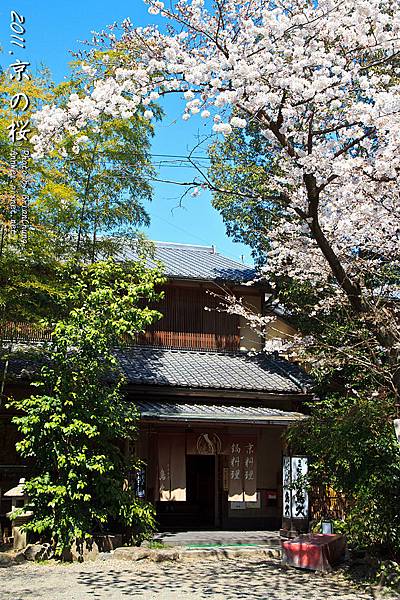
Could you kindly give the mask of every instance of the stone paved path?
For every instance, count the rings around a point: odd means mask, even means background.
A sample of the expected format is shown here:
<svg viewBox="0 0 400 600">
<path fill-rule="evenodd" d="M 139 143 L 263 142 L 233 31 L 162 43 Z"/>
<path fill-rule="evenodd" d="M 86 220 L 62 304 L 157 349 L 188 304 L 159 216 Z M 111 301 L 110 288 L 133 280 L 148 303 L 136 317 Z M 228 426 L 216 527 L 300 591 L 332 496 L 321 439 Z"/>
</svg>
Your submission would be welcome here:
<svg viewBox="0 0 400 600">
<path fill-rule="evenodd" d="M 340 574 L 322 575 L 291 569 L 282 569 L 278 561 L 259 561 L 248 559 L 185 563 L 154 563 L 143 561 L 134 563 L 112 560 L 62 566 L 27 564 L 0 569 L 0 600 L 124 600 L 130 598 L 137 600 L 311 600 L 370 600 L 374 598 L 371 592 L 359 590 L 349 585 Z"/>
</svg>

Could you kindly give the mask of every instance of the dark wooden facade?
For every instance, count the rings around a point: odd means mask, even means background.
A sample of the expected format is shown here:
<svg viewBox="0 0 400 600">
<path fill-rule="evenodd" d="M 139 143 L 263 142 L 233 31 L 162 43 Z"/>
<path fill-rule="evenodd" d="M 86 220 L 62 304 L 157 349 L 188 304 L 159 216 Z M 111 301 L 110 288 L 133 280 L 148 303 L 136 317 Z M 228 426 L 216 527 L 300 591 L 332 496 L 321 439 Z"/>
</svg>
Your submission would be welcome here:
<svg viewBox="0 0 400 600">
<path fill-rule="evenodd" d="M 164 316 L 143 335 L 138 336 L 139 342 L 166 347 L 237 350 L 240 344 L 239 316 L 218 311 L 219 300 L 209 292 L 207 288 L 200 286 L 193 287 L 170 285 L 166 287 L 164 299 L 155 306 Z"/>
<path fill-rule="evenodd" d="M 139 343 L 165 347 L 187 348 L 211 350 L 238 350 L 240 346 L 240 325 L 238 316 L 218 310 L 219 300 L 210 293 L 210 288 L 200 285 L 169 285 L 165 287 L 165 297 L 153 307 L 161 312 L 163 317 L 143 334 L 139 334 L 134 341 Z M 0 325 L 0 337 L 5 340 L 22 341 L 51 341 L 50 331 L 28 323 L 10 323 Z M 126 338 L 122 341 L 126 344 L 133 342 Z"/>
</svg>

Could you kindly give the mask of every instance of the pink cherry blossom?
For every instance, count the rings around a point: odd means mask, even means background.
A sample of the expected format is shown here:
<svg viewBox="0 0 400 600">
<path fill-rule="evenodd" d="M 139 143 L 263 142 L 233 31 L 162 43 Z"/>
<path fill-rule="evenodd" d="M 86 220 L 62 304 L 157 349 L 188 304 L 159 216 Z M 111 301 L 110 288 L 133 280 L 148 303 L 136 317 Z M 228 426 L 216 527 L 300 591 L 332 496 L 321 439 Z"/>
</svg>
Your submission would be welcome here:
<svg viewBox="0 0 400 600">
<path fill-rule="evenodd" d="M 126 50 L 124 64 L 115 68 L 113 75 L 95 81 L 85 97 L 74 95 L 65 109 L 46 105 L 36 116 L 38 134 L 35 140 L 37 154 L 43 153 L 67 131 L 77 131 L 103 112 L 119 116 L 128 116 L 165 94 L 175 93 L 183 101 L 182 118 L 210 118 L 209 127 L 215 134 L 230 135 L 235 128 L 243 128 L 249 123 L 256 123 L 276 160 L 276 169 L 267 174 L 269 187 L 282 206 L 281 218 L 269 233 L 270 245 L 265 276 L 286 275 L 330 290 L 324 305 L 314 310 L 329 310 L 330 304 L 345 300 L 359 310 L 362 296 L 369 297 L 366 275 L 379 274 L 384 261 L 398 259 L 400 230 L 399 175 L 400 167 L 400 79 L 398 55 L 400 51 L 400 0 L 290 0 L 280 0 L 272 4 L 259 0 L 216 0 L 213 12 L 201 0 L 179 0 L 171 11 L 160 2 L 147 0 L 151 14 L 160 13 L 171 26 L 166 33 L 153 26 L 136 28 L 127 22 L 117 46 Z M 140 53 L 131 49 L 140 45 Z M 126 57 L 132 58 L 128 69 Z"/>
</svg>

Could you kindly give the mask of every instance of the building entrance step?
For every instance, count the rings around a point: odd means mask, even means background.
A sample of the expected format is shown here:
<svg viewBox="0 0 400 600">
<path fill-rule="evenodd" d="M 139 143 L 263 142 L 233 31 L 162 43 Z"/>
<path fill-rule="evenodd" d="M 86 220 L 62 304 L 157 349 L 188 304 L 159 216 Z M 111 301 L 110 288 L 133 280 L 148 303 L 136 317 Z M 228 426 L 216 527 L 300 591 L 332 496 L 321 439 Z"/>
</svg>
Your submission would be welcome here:
<svg viewBox="0 0 400 600">
<path fill-rule="evenodd" d="M 280 536 L 278 531 L 214 531 L 192 531 L 170 532 L 162 532 L 155 535 L 153 540 L 165 546 L 172 547 L 182 546 L 193 549 L 200 548 L 231 547 L 239 547 L 243 546 L 250 547 L 256 547 L 261 546 L 271 548 L 280 548 L 281 544 Z"/>
</svg>

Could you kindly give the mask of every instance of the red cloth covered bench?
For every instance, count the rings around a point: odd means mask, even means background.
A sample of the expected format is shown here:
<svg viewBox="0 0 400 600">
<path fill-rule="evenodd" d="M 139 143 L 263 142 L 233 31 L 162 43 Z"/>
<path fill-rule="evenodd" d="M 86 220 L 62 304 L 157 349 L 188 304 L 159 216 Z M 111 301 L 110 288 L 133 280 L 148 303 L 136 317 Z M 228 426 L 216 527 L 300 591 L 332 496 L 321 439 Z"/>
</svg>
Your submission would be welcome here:
<svg viewBox="0 0 400 600">
<path fill-rule="evenodd" d="M 282 564 L 306 569 L 326 571 L 331 570 L 333 566 L 339 562 L 345 553 L 346 545 L 346 540 L 343 535 L 335 534 L 307 534 L 291 540 L 282 541 Z"/>
</svg>

